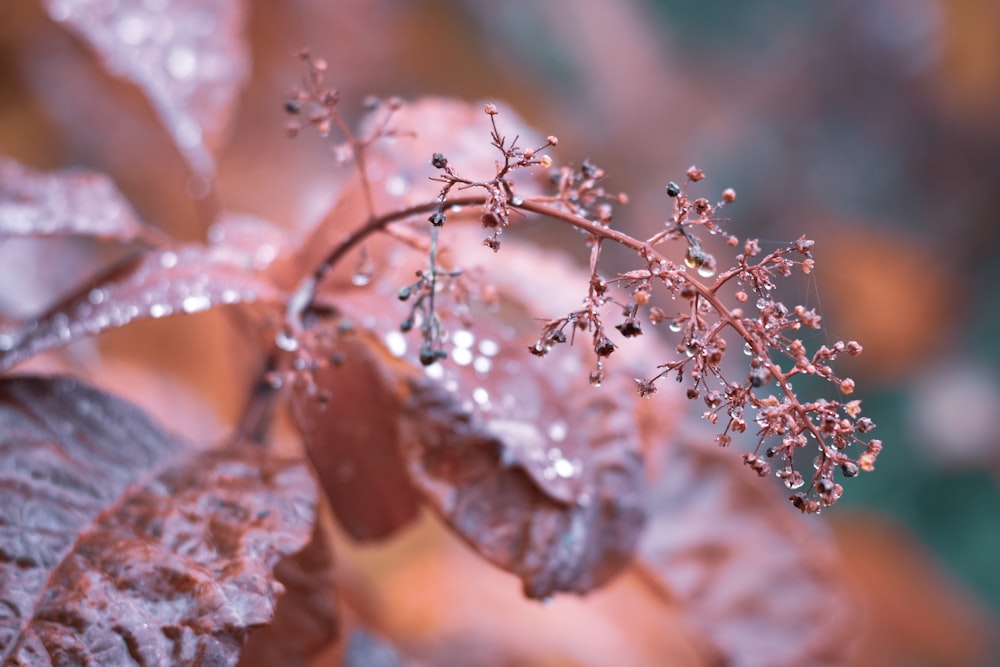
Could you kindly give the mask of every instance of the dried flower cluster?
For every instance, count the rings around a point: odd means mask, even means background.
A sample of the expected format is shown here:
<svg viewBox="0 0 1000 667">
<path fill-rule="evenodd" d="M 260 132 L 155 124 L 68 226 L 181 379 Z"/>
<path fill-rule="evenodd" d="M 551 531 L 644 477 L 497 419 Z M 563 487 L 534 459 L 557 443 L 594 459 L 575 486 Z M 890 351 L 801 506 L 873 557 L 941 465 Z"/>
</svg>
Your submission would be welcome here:
<svg viewBox="0 0 1000 667">
<path fill-rule="evenodd" d="M 345 254 L 374 232 L 387 231 L 390 223 L 425 215 L 429 224 L 428 267 L 418 272 L 416 281 L 399 289 L 399 299 L 412 302 L 411 315 L 400 324 L 404 332 L 417 328 L 423 339 L 419 360 L 428 366 L 447 356 L 442 348 L 446 335 L 434 303 L 442 280 L 460 278 L 461 270 L 439 266 L 437 248 L 450 211 L 479 207 L 479 219 L 489 234 L 482 243 L 497 252 L 502 234 L 514 216 L 534 215 L 568 224 L 583 233 L 590 251 L 590 278 L 581 308 L 546 321 L 529 353 L 543 357 L 558 345 L 586 337 L 596 359 L 589 381 L 598 387 L 606 378 L 608 360 L 623 342 L 643 334 L 643 320 L 653 325 L 664 323 L 676 340 L 677 358 L 663 361 L 651 377 L 634 379 L 638 394 L 647 398 L 657 391 L 657 381 L 672 375 L 687 386 L 687 398 L 705 402 L 704 420 L 724 427 L 715 440 L 722 447 L 730 445 L 734 433 L 754 432 L 756 448 L 742 456 L 745 464 L 762 477 L 774 472 L 794 494 L 789 500 L 803 512 L 815 513 L 837 501 L 843 490 L 836 473 L 848 478 L 873 469 L 881 441 L 865 437 L 876 425 L 861 413 L 860 400 L 802 399 L 793 388 L 792 379 L 802 374 L 828 380 L 844 397 L 854 391 L 853 379 L 838 376 L 831 365 L 842 354 L 857 356 L 863 349 L 857 342 L 838 342 L 809 353 L 798 332 L 820 328 L 820 314 L 799 304 L 790 309 L 774 297 L 776 278 L 813 271 L 812 242 L 804 237 L 765 254 L 756 238 L 742 241 L 724 228 L 718 212 L 737 198 L 733 189 L 724 189 L 718 202 L 688 194 L 689 187 L 706 177 L 700 168 L 688 168 L 684 184 L 668 182 L 664 193 L 672 204 L 672 215 L 644 241 L 612 228 L 613 205 L 627 203 L 627 195 L 604 189 L 605 171 L 586 160 L 580 167 L 556 167 L 546 150 L 558 146 L 558 138 L 549 135 L 541 146 L 525 148 L 499 131 L 497 106 L 485 104 L 491 143 L 498 154 L 494 176 L 486 180 L 469 179 L 440 151 L 429 156 L 432 180 L 443 184 L 436 199 L 377 216 L 369 194 L 370 218 L 338 245 L 301 288 L 289 308 L 290 327 L 300 328 L 302 314 L 312 306 L 316 285 Z M 399 100 L 372 105 L 385 110 L 369 135 L 359 139 L 337 113 L 338 94 L 323 87 L 324 62 L 302 54 L 310 69 L 304 87 L 294 90 L 285 108 L 293 117 L 291 131 L 314 125 L 325 136 L 336 125 L 347 139 L 337 154 L 354 156 L 363 182 L 367 180 L 364 156 L 366 147 L 378 138 L 400 135 L 388 123 Z M 602 244 L 614 243 L 633 250 L 639 262 L 635 269 L 605 279 L 598 270 Z M 516 189 L 512 174 L 524 169 L 549 170 L 553 194 L 521 196 Z M 737 253 L 730 267 L 720 271 L 718 260 L 704 248 L 702 234 L 718 236 Z M 750 363 L 737 372 L 726 358 L 727 338 L 738 341 Z M 807 446 L 816 450 L 809 484 L 795 463 Z M 735 290 L 733 306 L 725 302 L 722 289 Z M 653 302 L 666 295 L 674 313 Z M 671 243 L 680 246 L 676 254 L 667 255 Z"/>
</svg>

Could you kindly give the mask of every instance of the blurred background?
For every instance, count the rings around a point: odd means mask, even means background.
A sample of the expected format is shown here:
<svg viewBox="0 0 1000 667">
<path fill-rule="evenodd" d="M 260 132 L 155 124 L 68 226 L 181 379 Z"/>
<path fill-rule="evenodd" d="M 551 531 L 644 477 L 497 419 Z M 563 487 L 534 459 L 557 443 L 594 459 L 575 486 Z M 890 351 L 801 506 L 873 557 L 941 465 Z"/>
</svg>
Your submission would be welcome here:
<svg viewBox="0 0 1000 667">
<path fill-rule="evenodd" d="M 629 193 L 632 202 L 618 211 L 615 224 L 647 237 L 670 212 L 662 187 L 695 163 L 709 175 L 698 191 L 711 199 L 730 186 L 739 196 L 728 212 L 736 235 L 760 237 L 764 248 L 805 235 L 816 240 L 817 271 L 796 297 L 822 311 L 830 337 L 858 339 L 866 348 L 860 360 L 843 363 L 886 445 L 875 474 L 854 479 L 838 507 L 825 514 L 857 579 L 872 592 L 872 614 L 889 619 L 858 665 L 989 665 L 997 656 L 986 646 L 1000 610 L 1000 432 L 995 421 L 1000 403 L 1000 51 L 1000 4 L 994 0 L 848 0 L 834 3 L 634 0 L 599 3 L 360 0 L 252 2 L 248 19 L 254 68 L 219 160 L 218 195 L 223 205 L 300 229 L 313 221 L 332 196 L 330 149 L 317 142 L 286 140 L 281 101 L 302 70 L 291 54 L 304 45 L 330 62 L 330 78 L 356 117 L 366 94 L 505 100 L 540 134 L 558 134 L 557 163 L 590 159 L 607 170 L 609 187 Z M 35 4 L 20 0 L 2 10 L 11 20 L 0 21 L 0 150 L 39 169 L 83 163 L 112 174 L 143 216 L 184 239 L 204 236 L 205 204 L 192 198 L 187 169 L 141 97 L 96 68 L 65 64 L 89 59 L 85 46 L 55 28 Z M 123 108 L 136 109 L 135 120 L 121 122 Z"/>
</svg>

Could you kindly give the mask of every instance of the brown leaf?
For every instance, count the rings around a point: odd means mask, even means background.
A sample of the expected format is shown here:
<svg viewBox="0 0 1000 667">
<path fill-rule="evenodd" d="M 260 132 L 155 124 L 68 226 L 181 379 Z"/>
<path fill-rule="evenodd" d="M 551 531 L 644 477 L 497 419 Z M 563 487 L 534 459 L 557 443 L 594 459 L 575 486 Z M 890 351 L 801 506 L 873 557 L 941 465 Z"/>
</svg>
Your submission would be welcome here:
<svg viewBox="0 0 1000 667">
<path fill-rule="evenodd" d="M 0 157 L 0 235 L 42 236 L 61 235 L 78 235 L 125 241 L 134 239 L 142 234 L 142 225 L 128 203 L 108 177 L 100 173 L 82 170 L 69 170 L 51 173 L 37 172 L 12 160 Z"/>
<path fill-rule="evenodd" d="M 662 475 L 650 493 L 651 522 L 639 546 L 640 569 L 655 587 L 661 587 L 684 608 L 690 621 L 720 652 L 726 665 L 736 667 L 845 665 L 855 636 L 850 619 L 854 609 L 846 591 L 847 578 L 831 541 L 814 521 L 796 514 L 772 486 L 764 484 L 729 451 L 720 451 L 707 436 L 702 442 L 680 442 L 662 465 Z"/>
<path fill-rule="evenodd" d="M 386 537 L 407 524 L 417 516 L 419 496 L 411 483 L 399 454 L 401 398 L 396 374 L 399 365 L 369 340 L 348 337 L 339 341 L 331 353 L 342 356 L 342 363 L 317 369 L 314 373 L 314 389 L 310 392 L 300 386 L 292 402 L 292 412 L 320 482 L 341 526 L 356 539 L 368 540 Z M 318 400 L 316 392 L 322 393 L 324 400 Z"/>
<path fill-rule="evenodd" d="M 461 665 L 465 667 L 555 666 L 564 667 L 585 667 L 668 665 L 672 667 L 707 667 L 712 664 L 697 634 L 684 621 L 684 610 L 675 604 L 666 604 L 636 574 L 628 571 L 588 596 L 557 596 L 544 605 L 525 598 L 508 575 L 481 558 L 438 521 L 426 515 L 398 538 L 377 547 L 355 545 L 344 539 L 338 543 L 339 574 L 351 576 L 342 584 L 346 604 L 359 612 L 362 623 L 390 641 L 404 656 L 418 658 L 427 666 Z"/>
<path fill-rule="evenodd" d="M 388 353 L 410 363 L 410 369 L 397 370 L 400 413 L 389 411 L 384 418 L 399 421 L 400 441 L 411 479 L 445 520 L 483 556 L 522 578 L 528 596 L 545 597 L 557 591 L 586 592 L 606 581 L 627 563 L 643 522 L 642 479 L 637 402 L 630 378 L 619 378 L 598 389 L 586 381 L 595 357 L 587 345 L 564 346 L 541 360 L 526 351 L 535 336 L 536 311 L 524 308 L 516 298 L 502 298 L 502 315 L 473 300 L 467 317 L 454 315 L 463 309 L 443 299 L 440 312 L 449 330 L 448 359 L 417 372 L 419 340 L 412 340 L 397 331 L 409 308 L 392 296 L 409 264 L 398 253 L 380 256 L 400 271 L 394 274 L 387 265 L 375 270 L 376 279 L 366 290 L 347 288 L 330 299 L 355 322 L 380 334 Z M 551 280 L 554 285 L 570 280 L 584 287 L 587 279 L 558 261 L 547 261 L 539 255 L 525 281 Z M 482 253 L 477 233 L 461 234 L 457 228 L 449 238 L 449 253 L 475 263 L 474 257 L 493 258 L 492 253 Z M 503 259 L 486 266 L 466 267 L 480 287 L 490 284 L 491 270 L 504 271 Z"/>
<path fill-rule="evenodd" d="M 564 422 L 556 439 L 551 428 L 529 418 L 490 418 L 470 414 L 450 391 L 431 383 L 417 383 L 406 407 L 403 442 L 413 480 L 449 525 L 484 557 L 522 578 L 526 596 L 542 599 L 560 591 L 585 593 L 606 582 L 627 564 L 643 524 L 642 466 L 628 404 L 615 400 L 614 393 L 583 395 L 580 401 L 553 391 L 542 378 L 521 370 L 519 377 L 539 392 L 529 397 L 546 397 L 544 418 L 559 424 L 561 411 L 545 412 L 568 398 L 567 411 L 578 410 L 578 421 Z M 499 394 L 498 402 L 514 394 Z"/>
<path fill-rule="evenodd" d="M 267 667 L 278 665 L 285 667 L 305 667 L 312 658 L 324 652 L 338 637 L 337 595 L 334 578 L 334 563 L 326 529 L 321 521 L 317 521 L 310 543 L 301 551 L 280 561 L 274 570 L 275 576 L 285 588 L 285 594 L 280 598 L 276 607 L 273 623 L 253 631 L 239 663 L 240 667 Z"/>
<path fill-rule="evenodd" d="M 156 318 L 201 312 L 211 308 L 239 303 L 271 302 L 277 304 L 283 303 L 284 293 L 259 275 L 262 264 L 259 258 L 225 245 L 186 244 L 172 249 L 147 252 L 129 265 L 113 273 L 42 317 L 18 329 L 0 330 L 0 370 L 6 369 L 44 351 L 59 347 L 79 338 L 94 335 L 110 328 L 122 327 L 137 319 Z"/>
<path fill-rule="evenodd" d="M 45 5 L 49 15 L 83 37 L 101 56 L 108 71 L 136 83 L 151 101 L 193 170 L 202 176 L 211 177 L 215 168 L 211 152 L 220 142 L 227 127 L 238 91 L 249 72 L 249 57 L 244 41 L 244 8 L 240 0 L 179 0 L 162 7 L 154 7 L 140 0 L 127 0 L 110 5 L 88 0 L 46 0 Z"/>
<path fill-rule="evenodd" d="M 235 664 L 249 628 L 269 622 L 281 587 L 270 572 L 282 557 L 300 550 L 312 530 L 315 498 L 311 475 L 301 462 L 280 460 L 262 449 L 238 446 L 199 451 L 165 434 L 130 404 L 69 379 L 15 378 L 0 383 L 3 471 L 0 510 L 0 596 L 6 610 L 0 624 L 0 664 Z"/>
</svg>

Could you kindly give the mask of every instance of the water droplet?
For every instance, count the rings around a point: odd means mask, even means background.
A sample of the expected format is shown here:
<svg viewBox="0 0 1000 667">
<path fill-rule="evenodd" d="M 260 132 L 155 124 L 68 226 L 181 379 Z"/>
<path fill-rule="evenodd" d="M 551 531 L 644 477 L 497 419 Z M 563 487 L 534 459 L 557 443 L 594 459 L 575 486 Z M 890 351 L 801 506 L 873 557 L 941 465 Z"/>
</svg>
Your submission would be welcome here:
<svg viewBox="0 0 1000 667">
<path fill-rule="evenodd" d="M 221 294 L 221 301 L 225 304 L 233 304 L 239 301 L 240 295 L 238 291 L 234 289 L 225 289 Z"/>
<path fill-rule="evenodd" d="M 191 295 L 184 298 L 181 304 L 181 309 L 186 313 L 194 313 L 206 310 L 211 307 L 211 299 L 206 295 L 200 294 L 202 295 Z"/>
<path fill-rule="evenodd" d="M 390 354 L 396 357 L 400 357 L 404 355 L 407 349 L 407 344 L 405 336 L 400 331 L 391 331 L 385 335 L 385 342 Z"/>
<path fill-rule="evenodd" d="M 761 310 L 765 309 L 768 305 L 768 301 L 762 297 L 758 299 L 756 303 L 756 307 L 760 310 Z"/>
<path fill-rule="evenodd" d="M 452 342 L 456 347 L 467 348 L 471 348 L 475 340 L 474 336 L 470 331 L 464 330 L 457 330 L 452 335 Z"/>
<path fill-rule="evenodd" d="M 560 442 L 564 440 L 568 431 L 566 423 L 560 420 L 549 425 L 547 432 L 550 439 L 555 442 Z"/>
<path fill-rule="evenodd" d="M 172 314 L 172 308 L 168 305 L 160 303 L 150 305 L 149 309 L 149 313 L 152 318 L 156 319 Z"/>
<path fill-rule="evenodd" d="M 88 299 L 90 303 L 94 305 L 98 305 L 104 302 L 107 296 L 106 292 L 102 289 L 96 288 L 90 291 L 88 295 Z"/>
<path fill-rule="evenodd" d="M 752 356 L 753 352 L 752 348 L 749 343 L 745 343 L 743 347 L 743 351 L 745 355 L 750 356 Z"/>
<path fill-rule="evenodd" d="M 278 348 L 290 352 L 295 351 L 299 349 L 299 341 L 295 338 L 284 331 L 279 331 L 275 337 L 275 343 Z"/>
<path fill-rule="evenodd" d="M 401 175 L 394 175 L 386 180 L 385 188 L 388 193 L 393 196 L 401 196 L 406 192 L 407 186 L 406 180 Z"/>
<path fill-rule="evenodd" d="M 181 117 L 174 123 L 174 134 L 178 143 L 182 148 L 189 149 L 196 149 L 201 145 L 202 137 L 202 129 L 198 122 L 194 118 L 188 117 Z"/>
<path fill-rule="evenodd" d="M 573 477 L 576 472 L 576 468 L 572 462 L 565 458 L 560 458 L 553 462 L 553 467 L 555 474 L 562 478 L 568 478 Z"/>
<path fill-rule="evenodd" d="M 434 380 L 439 380 L 443 378 L 444 374 L 444 370 L 443 366 L 439 363 L 435 363 L 424 368 L 425 375 Z"/>
<path fill-rule="evenodd" d="M 489 372 L 492 366 L 492 361 L 484 356 L 477 356 L 473 362 L 473 367 L 476 372 L 481 374 L 485 374 Z"/>
<path fill-rule="evenodd" d="M 171 76 L 179 80 L 189 79 L 195 72 L 198 64 L 197 53 L 186 45 L 175 45 L 169 52 L 167 56 L 166 63 L 167 69 Z"/>
<path fill-rule="evenodd" d="M 253 261 L 256 268 L 260 269 L 267 268 L 277 256 L 277 250 L 272 244 L 264 244 L 257 248 L 253 256 Z"/>
<path fill-rule="evenodd" d="M 488 408 L 490 404 L 489 393 L 485 388 L 479 387 L 473 390 L 472 397 L 475 402 L 482 407 Z"/>
<path fill-rule="evenodd" d="M 516 206 L 520 206 L 524 203 L 522 198 L 518 197 L 513 197 L 511 200 L 511 205 Z"/>
<path fill-rule="evenodd" d="M 668 326 L 669 330 L 675 333 L 681 332 L 682 326 L 676 319 L 671 321 L 671 322 Z"/>
<path fill-rule="evenodd" d="M 116 23 L 115 30 L 118 37 L 123 43 L 131 45 L 137 45 L 143 42 L 149 34 L 149 26 L 140 16 L 134 15 L 124 15 Z"/>
<path fill-rule="evenodd" d="M 451 356 L 455 363 L 462 366 L 469 365 L 473 360 L 473 353 L 468 348 L 462 347 L 454 347 L 451 352 Z"/>
<path fill-rule="evenodd" d="M 171 251 L 167 251 L 160 255 L 160 263 L 161 267 L 169 269 L 175 266 L 178 262 L 178 258 L 177 254 Z"/>
<path fill-rule="evenodd" d="M 478 346 L 480 353 L 488 357 L 495 356 L 499 351 L 499 346 L 497 342 L 491 339 L 481 339 Z"/>
<path fill-rule="evenodd" d="M 371 274 L 366 272 L 359 271 L 355 273 L 352 277 L 351 281 L 353 285 L 360 287 L 368 285 L 371 281 Z"/>
<path fill-rule="evenodd" d="M 351 161 L 354 156 L 354 148 L 350 144 L 345 142 L 337 145 L 334 149 L 335 156 L 338 163 L 343 164 Z"/>
<path fill-rule="evenodd" d="M 506 446 L 501 446 L 500 459 L 500 463 L 502 467 L 509 468 L 517 463 L 517 458 L 513 448 Z"/>
<path fill-rule="evenodd" d="M 702 277 L 707 278 L 713 276 L 716 272 L 716 264 L 713 262 L 706 262 L 697 269 L 697 273 Z"/>
<path fill-rule="evenodd" d="M 14 348 L 17 342 L 15 337 L 12 333 L 4 332 L 0 332 L 0 351 L 8 351 Z"/>
</svg>

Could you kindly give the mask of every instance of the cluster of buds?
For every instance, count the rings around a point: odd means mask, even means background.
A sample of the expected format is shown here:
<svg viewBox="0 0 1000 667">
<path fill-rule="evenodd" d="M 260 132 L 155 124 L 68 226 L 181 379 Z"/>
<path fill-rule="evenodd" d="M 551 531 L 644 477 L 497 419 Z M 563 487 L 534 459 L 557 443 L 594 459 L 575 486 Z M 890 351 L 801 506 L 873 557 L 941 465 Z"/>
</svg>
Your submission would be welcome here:
<svg viewBox="0 0 1000 667">
<path fill-rule="evenodd" d="M 627 196 L 604 189 L 605 171 L 591 163 L 554 169 L 546 149 L 559 145 L 554 135 L 536 148 L 521 148 L 518 136 L 508 140 L 497 127 L 498 107 L 487 103 L 491 144 L 499 153 L 492 179 L 467 179 L 442 152 L 431 154 L 432 180 L 443 184 L 435 201 L 372 219 L 331 255 L 328 265 L 370 232 L 382 231 L 389 222 L 430 214 L 430 269 L 417 274 L 417 282 L 400 289 L 399 298 L 414 303 L 402 330 L 419 327 L 425 340 L 420 361 L 430 365 L 445 356 L 439 342 L 445 337 L 434 300 L 438 280 L 449 275 L 436 264 L 437 244 L 451 206 L 479 206 L 481 224 L 491 232 L 483 243 L 497 252 L 501 234 L 515 214 L 536 216 L 564 223 L 582 232 L 590 251 L 590 280 L 583 307 L 545 322 L 530 352 L 543 357 L 557 345 L 587 338 L 596 360 L 590 383 L 601 385 L 609 359 L 619 347 L 616 337 L 626 340 L 643 334 L 643 319 L 653 326 L 667 321 L 670 334 L 676 336 L 676 358 L 664 361 L 653 376 L 634 380 L 639 396 L 650 397 L 661 379 L 671 376 L 686 385 L 687 398 L 705 402 L 704 420 L 724 427 L 715 442 L 729 447 L 735 434 L 756 432 L 757 446 L 742 459 L 756 475 L 774 474 L 796 493 L 789 500 L 803 512 L 817 512 L 836 501 L 844 490 L 837 479 L 872 470 L 882 442 L 865 438 L 875 424 L 861 414 L 859 400 L 801 399 L 790 382 L 799 374 L 828 381 L 843 397 L 854 392 L 854 380 L 836 375 L 832 365 L 840 354 L 859 355 L 862 347 L 856 342 L 838 342 L 809 353 L 799 332 L 821 328 L 821 316 L 802 304 L 789 308 L 775 298 L 776 279 L 813 271 L 812 242 L 804 237 L 764 254 L 757 239 L 741 240 L 725 229 L 718 211 L 737 200 L 733 189 L 724 190 L 717 202 L 689 195 L 688 188 L 706 178 L 701 168 L 688 168 L 684 185 L 669 181 L 665 189 L 673 208 L 670 217 L 647 239 L 636 238 L 612 227 L 613 205 L 627 203 Z M 602 244 L 613 243 L 635 251 L 640 266 L 607 280 L 598 271 Z M 520 197 L 511 178 L 516 169 L 549 169 L 553 195 Z M 719 237 L 738 254 L 724 271 L 702 242 L 703 234 Z M 335 107 L 335 98 L 320 92 L 321 76 L 294 98 Z M 810 480 L 795 467 L 805 447 L 817 449 Z M 735 376 L 726 358 L 734 345 L 750 359 Z M 678 310 L 671 314 L 653 302 L 658 291 L 668 295 Z M 680 244 L 675 261 L 664 252 L 669 244 Z M 622 319 L 612 325 L 606 322 L 617 311 Z M 732 305 L 722 295 L 735 290 Z"/>
</svg>

